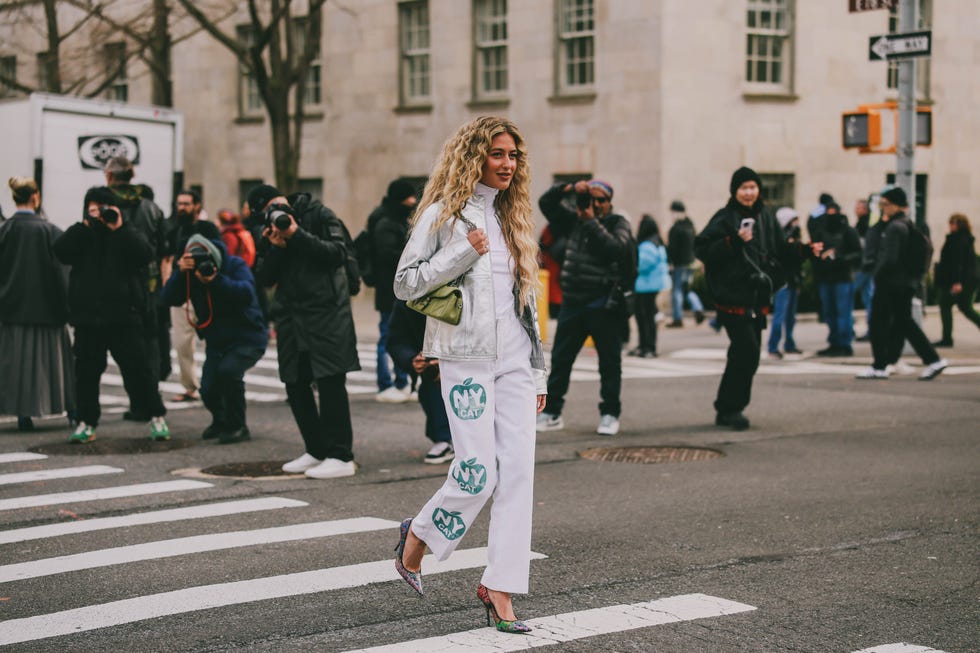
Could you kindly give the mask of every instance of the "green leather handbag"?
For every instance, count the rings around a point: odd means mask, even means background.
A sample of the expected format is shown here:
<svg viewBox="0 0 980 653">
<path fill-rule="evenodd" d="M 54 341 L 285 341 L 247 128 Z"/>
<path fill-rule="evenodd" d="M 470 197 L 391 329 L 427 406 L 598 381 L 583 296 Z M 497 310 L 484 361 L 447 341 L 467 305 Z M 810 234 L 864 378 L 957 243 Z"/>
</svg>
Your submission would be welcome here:
<svg viewBox="0 0 980 653">
<path fill-rule="evenodd" d="M 458 287 L 462 280 L 462 276 L 433 290 L 422 297 L 406 302 L 408 307 L 426 316 L 455 326 L 460 323 L 463 305 L 462 290 Z"/>
</svg>

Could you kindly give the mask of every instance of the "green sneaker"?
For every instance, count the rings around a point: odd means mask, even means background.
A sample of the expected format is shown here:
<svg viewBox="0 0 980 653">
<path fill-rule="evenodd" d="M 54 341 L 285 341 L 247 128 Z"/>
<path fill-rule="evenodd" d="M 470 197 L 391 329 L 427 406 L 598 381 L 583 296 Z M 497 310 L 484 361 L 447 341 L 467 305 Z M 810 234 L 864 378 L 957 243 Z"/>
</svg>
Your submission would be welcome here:
<svg viewBox="0 0 980 653">
<path fill-rule="evenodd" d="M 87 443 L 96 440 L 96 435 L 94 427 L 88 425 L 84 422 L 79 422 L 74 431 L 70 434 L 68 439 L 70 444 L 78 444 Z"/>
<path fill-rule="evenodd" d="M 150 437 L 152 441 L 166 441 L 170 439 L 170 432 L 167 424 L 162 416 L 151 418 L 150 425 L 151 432 Z"/>
</svg>

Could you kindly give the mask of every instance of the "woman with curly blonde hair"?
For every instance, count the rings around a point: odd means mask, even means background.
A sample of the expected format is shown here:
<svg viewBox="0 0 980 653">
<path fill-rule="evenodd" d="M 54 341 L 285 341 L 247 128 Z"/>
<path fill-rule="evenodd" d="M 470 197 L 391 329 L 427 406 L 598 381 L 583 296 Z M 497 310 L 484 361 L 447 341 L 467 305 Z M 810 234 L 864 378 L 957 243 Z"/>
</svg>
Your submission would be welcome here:
<svg viewBox="0 0 980 653">
<path fill-rule="evenodd" d="M 445 483 L 414 518 L 403 521 L 396 551 L 395 569 L 421 595 L 421 564 L 427 546 L 439 561 L 448 558 L 490 497 L 494 497 L 490 517 L 487 567 L 476 593 L 492 623 L 503 632 L 522 633 L 531 630 L 515 617 L 510 594 L 528 592 L 536 414 L 544 407 L 546 373 L 535 308 L 537 250 L 529 198 L 529 173 L 526 144 L 515 124 L 504 118 L 481 117 L 461 127 L 445 144 L 423 194 L 412 233 L 399 262 L 394 285 L 395 295 L 404 300 L 416 299 L 446 283 L 458 280 L 463 296 L 462 317 L 456 326 L 428 318 L 422 356 L 437 360 L 456 456 Z"/>
</svg>

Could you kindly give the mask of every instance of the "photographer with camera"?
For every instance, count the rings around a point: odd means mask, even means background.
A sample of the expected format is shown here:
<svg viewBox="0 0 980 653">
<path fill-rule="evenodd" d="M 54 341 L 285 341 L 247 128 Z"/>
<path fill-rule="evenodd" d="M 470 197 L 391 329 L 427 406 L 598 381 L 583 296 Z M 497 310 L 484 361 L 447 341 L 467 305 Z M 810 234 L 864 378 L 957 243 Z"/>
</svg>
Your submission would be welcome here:
<svg viewBox="0 0 980 653">
<path fill-rule="evenodd" d="M 121 372 L 133 411 L 150 418 L 150 437 L 154 440 L 169 440 L 170 433 L 164 418 L 166 411 L 157 388 L 157 382 L 148 360 L 157 353 L 147 348 L 146 320 L 153 318 L 147 308 L 150 297 L 146 282 L 146 269 L 153 259 L 154 251 L 147 239 L 124 219 L 117 203 L 117 195 L 107 187 L 91 188 L 85 195 L 83 220 L 72 226 L 54 242 L 53 248 L 58 259 L 71 267 L 69 278 L 69 321 L 74 327 L 74 346 L 79 423 L 68 439 L 73 443 L 85 443 L 94 440 L 101 413 L 99 403 L 99 383 L 107 363 L 107 352 L 111 353 Z"/>
<path fill-rule="evenodd" d="M 726 205 L 716 213 L 695 240 L 695 253 L 704 264 L 707 284 L 717 309 L 718 321 L 725 329 L 730 341 L 725 368 L 714 405 L 717 412 L 715 424 L 739 430 L 747 429 L 750 424 L 742 412 L 750 402 L 752 382 L 760 361 L 761 335 L 774 291 L 784 284 L 783 261 L 791 255 L 789 239 L 783 238 L 783 230 L 761 200 L 762 180 L 755 171 L 745 166 L 734 171 L 730 184 L 730 197 Z"/>
<path fill-rule="evenodd" d="M 244 375 L 264 355 L 268 336 L 258 303 L 254 278 L 245 261 L 236 256 L 230 256 L 223 242 L 218 239 L 210 240 L 196 233 L 189 238 L 170 278 L 164 286 L 163 297 L 169 306 L 186 306 L 185 312 L 174 318 L 188 323 L 207 344 L 201 380 L 201 398 L 212 416 L 212 422 L 202 433 L 202 439 L 217 438 L 220 444 L 235 443 L 250 439 L 250 432 L 246 424 L 246 411 Z M 191 305 L 197 318 L 192 317 Z"/>
<path fill-rule="evenodd" d="M 637 246 L 628 220 L 612 210 L 613 189 L 607 182 L 592 180 L 552 186 L 539 200 L 539 206 L 549 223 L 556 231 L 569 234 L 560 276 L 562 304 L 553 346 L 546 407 L 537 417 L 537 431 L 561 430 L 564 426 L 561 414 L 574 362 L 588 336 L 592 336 L 599 359 L 600 387 L 600 421 L 596 432 L 602 435 L 616 435 L 620 427 L 621 356 L 623 328 L 630 314 L 624 302 L 632 293 L 636 275 L 636 258 Z M 575 210 L 566 204 L 567 195 L 574 192 Z"/>
<path fill-rule="evenodd" d="M 264 213 L 265 224 L 263 238 L 270 246 L 256 269 L 258 280 L 264 287 L 277 286 L 270 308 L 270 316 L 276 325 L 279 370 L 295 420 L 304 440 L 306 453 L 283 466 L 284 471 L 321 479 L 349 476 L 356 472 L 352 450 L 353 436 L 345 373 L 360 370 L 350 299 L 351 286 L 346 267 L 348 257 L 354 255 L 347 228 L 332 211 L 306 193 L 296 193 L 287 198 L 273 186 L 261 185 L 249 191 L 248 200 L 252 214 Z M 315 401 L 312 386 L 315 381 L 319 397 L 319 411 Z"/>
</svg>

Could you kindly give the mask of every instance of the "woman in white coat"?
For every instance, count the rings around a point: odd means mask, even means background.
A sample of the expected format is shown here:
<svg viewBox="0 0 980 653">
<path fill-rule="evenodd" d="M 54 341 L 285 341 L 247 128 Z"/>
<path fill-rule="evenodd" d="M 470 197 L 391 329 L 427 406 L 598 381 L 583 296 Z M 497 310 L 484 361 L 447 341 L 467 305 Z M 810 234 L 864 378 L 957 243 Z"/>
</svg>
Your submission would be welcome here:
<svg viewBox="0 0 980 653">
<path fill-rule="evenodd" d="M 402 522 L 395 563 L 398 573 L 422 595 L 421 562 L 427 546 L 439 560 L 448 559 L 491 495 L 493 500 L 490 517 L 487 567 L 476 593 L 497 630 L 519 634 L 531 630 L 514 615 L 510 594 L 528 592 L 536 414 L 544 408 L 546 373 L 535 308 L 538 251 L 529 196 L 530 181 L 526 145 L 516 126 L 504 118 L 481 117 L 461 127 L 446 143 L 423 194 L 410 238 L 398 265 L 393 289 L 400 299 L 416 299 L 457 278 L 463 295 L 462 318 L 456 326 L 428 318 L 422 355 L 440 360 L 441 385 L 457 457 L 444 484 L 414 518 Z"/>
</svg>

